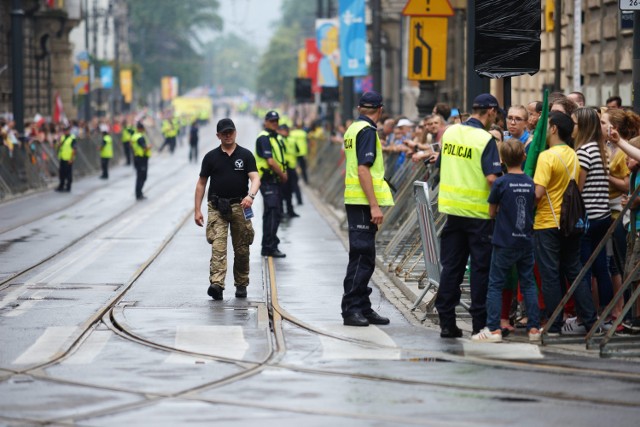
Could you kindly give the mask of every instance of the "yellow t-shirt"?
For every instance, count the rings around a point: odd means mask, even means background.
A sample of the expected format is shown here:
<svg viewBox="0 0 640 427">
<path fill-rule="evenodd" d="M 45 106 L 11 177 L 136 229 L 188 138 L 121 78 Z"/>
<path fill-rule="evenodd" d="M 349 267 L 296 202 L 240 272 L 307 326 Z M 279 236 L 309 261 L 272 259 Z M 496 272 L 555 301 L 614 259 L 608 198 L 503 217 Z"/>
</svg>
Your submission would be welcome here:
<svg viewBox="0 0 640 427">
<path fill-rule="evenodd" d="M 609 155 L 610 160 L 609 165 L 609 174 L 613 177 L 623 179 L 630 175 L 630 171 L 626 164 L 626 155 L 622 150 L 618 149 L 612 157 L 610 153 Z M 610 185 L 609 188 L 609 198 L 613 199 L 622 195 L 626 192 L 621 191 Z"/>
<path fill-rule="evenodd" d="M 570 147 L 566 145 L 558 145 L 550 148 L 539 154 L 534 177 L 535 184 L 545 187 L 549 197 L 543 195 L 537 206 L 534 223 L 534 230 L 542 229 L 557 228 L 560 220 L 562 200 L 570 179 L 569 174 L 572 173 L 575 166 L 575 178 L 577 183 L 580 172 L 580 165 L 575 151 Z M 550 199 L 555 215 L 555 219 L 550 207 L 549 200 Z"/>
</svg>

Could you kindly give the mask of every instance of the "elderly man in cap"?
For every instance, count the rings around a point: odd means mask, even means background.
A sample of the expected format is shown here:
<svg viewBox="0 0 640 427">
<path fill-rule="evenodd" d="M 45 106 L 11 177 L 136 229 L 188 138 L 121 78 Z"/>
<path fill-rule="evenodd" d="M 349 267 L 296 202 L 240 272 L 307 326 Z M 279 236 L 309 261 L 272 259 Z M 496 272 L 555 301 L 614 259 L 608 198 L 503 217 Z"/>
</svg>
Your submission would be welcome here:
<svg viewBox="0 0 640 427">
<path fill-rule="evenodd" d="M 71 134 L 71 125 L 67 123 L 64 127 L 64 133 L 61 137 L 57 145 L 59 164 L 59 185 L 56 191 L 61 192 L 70 192 L 72 181 L 72 168 L 76 153 L 76 146 L 77 144 L 75 135 Z"/>
<path fill-rule="evenodd" d="M 369 296 L 372 290 L 368 285 L 375 268 L 376 253 L 375 248 L 375 234 L 384 217 L 380 206 L 394 206 L 391 190 L 385 180 L 384 161 L 376 124 L 382 115 L 383 99 L 377 92 L 366 92 L 361 97 L 358 108 L 360 115 L 357 120 L 350 125 L 344 135 L 344 144 L 346 164 L 344 198 L 349 230 L 349 261 L 344 282 L 344 292 L 341 305 L 344 326 L 367 326 L 371 324 L 381 325 L 389 323 L 389 319 L 381 316 L 372 309 Z"/>
<path fill-rule="evenodd" d="M 252 213 L 251 207 L 260 185 L 255 159 L 252 152 L 236 144 L 236 129 L 232 119 L 224 118 L 217 123 L 217 136 L 221 143 L 219 147 L 212 150 L 204 156 L 195 192 L 195 223 L 202 228 L 204 222 L 201 207 L 207 181 L 210 179 L 208 197 L 208 216 L 206 232 L 207 241 L 212 245 L 208 294 L 215 300 L 222 300 L 227 269 L 227 238 L 230 229 L 234 255 L 233 272 L 236 298 L 246 298 L 249 279 L 250 253 L 249 249 L 254 237 L 254 232 L 251 221 Z"/>
<path fill-rule="evenodd" d="M 486 301 L 492 246 L 493 223 L 490 217 L 488 198 L 491 186 L 501 173 L 501 166 L 496 141 L 487 130 L 494 123 L 500 107 L 496 98 L 489 94 L 481 94 L 474 99 L 471 117 L 465 123 L 452 125 L 443 133 L 441 153 L 438 159 L 440 170 L 440 184 L 438 200 L 438 210 L 449 215 L 441 235 L 441 258 L 442 268 L 440 284 L 435 303 L 440 318 L 441 338 L 455 338 L 463 336 L 456 323 L 455 307 L 460 303 L 461 287 L 467 261 L 471 255 L 470 289 L 471 293 L 471 306 L 469 310 L 472 317 L 473 334 L 479 333 L 486 325 Z"/>
<path fill-rule="evenodd" d="M 277 132 L 279 123 L 279 114 L 275 111 L 270 111 L 265 114 L 264 129 L 260 132 L 256 141 L 256 162 L 261 182 L 260 190 L 264 201 L 263 221 L 262 256 L 270 256 L 283 259 L 286 255 L 279 250 L 278 245 L 280 241 L 277 235 L 282 210 L 281 201 L 281 184 L 286 183 L 287 179 L 284 145 Z"/>
</svg>

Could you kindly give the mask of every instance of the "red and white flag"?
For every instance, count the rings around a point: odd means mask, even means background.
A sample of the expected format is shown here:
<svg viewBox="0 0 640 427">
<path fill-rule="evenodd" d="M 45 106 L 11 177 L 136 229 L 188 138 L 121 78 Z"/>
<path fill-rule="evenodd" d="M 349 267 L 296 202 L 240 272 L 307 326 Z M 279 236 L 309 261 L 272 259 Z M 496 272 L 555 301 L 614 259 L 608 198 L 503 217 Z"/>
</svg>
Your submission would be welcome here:
<svg viewBox="0 0 640 427">
<path fill-rule="evenodd" d="M 63 105 L 62 100 L 58 92 L 56 92 L 55 97 L 54 105 L 53 120 L 54 123 L 59 123 L 63 121 L 66 121 L 66 117 L 64 113 L 64 109 Z"/>
</svg>

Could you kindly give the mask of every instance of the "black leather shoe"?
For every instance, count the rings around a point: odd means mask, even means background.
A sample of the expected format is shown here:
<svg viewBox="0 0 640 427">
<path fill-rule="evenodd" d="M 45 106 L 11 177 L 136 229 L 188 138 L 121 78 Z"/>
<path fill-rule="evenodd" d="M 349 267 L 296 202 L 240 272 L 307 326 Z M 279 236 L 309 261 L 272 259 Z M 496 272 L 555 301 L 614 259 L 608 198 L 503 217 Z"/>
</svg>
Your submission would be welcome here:
<svg viewBox="0 0 640 427">
<path fill-rule="evenodd" d="M 364 327 L 369 326 L 369 322 L 365 316 L 363 314 L 359 313 L 354 313 L 343 318 L 343 324 L 347 326 L 359 326 Z"/>
<path fill-rule="evenodd" d="M 289 219 L 290 218 L 293 218 L 300 217 L 300 215 L 294 212 L 292 212 L 288 214 Z"/>
<path fill-rule="evenodd" d="M 261 254 L 263 256 L 270 256 L 276 258 L 282 258 L 286 257 L 286 254 L 282 253 L 280 250 L 276 249 L 277 250 L 269 252 L 265 251 L 262 251 Z"/>
<path fill-rule="evenodd" d="M 454 326 L 450 328 L 447 327 L 441 328 L 440 338 L 458 338 L 462 337 L 462 330 L 457 327 L 458 326 Z"/>
<path fill-rule="evenodd" d="M 247 291 L 246 286 L 236 286 L 235 297 L 238 298 L 246 298 L 247 296 Z"/>
<path fill-rule="evenodd" d="M 207 292 L 209 296 L 210 296 L 215 300 L 222 300 L 223 298 L 223 293 L 224 289 L 218 285 L 217 284 L 214 284 L 210 285 Z"/>
<path fill-rule="evenodd" d="M 377 313 L 374 310 L 370 313 L 364 314 L 365 318 L 368 320 L 369 324 L 380 325 L 385 325 L 390 323 L 390 319 L 381 316 Z"/>
</svg>

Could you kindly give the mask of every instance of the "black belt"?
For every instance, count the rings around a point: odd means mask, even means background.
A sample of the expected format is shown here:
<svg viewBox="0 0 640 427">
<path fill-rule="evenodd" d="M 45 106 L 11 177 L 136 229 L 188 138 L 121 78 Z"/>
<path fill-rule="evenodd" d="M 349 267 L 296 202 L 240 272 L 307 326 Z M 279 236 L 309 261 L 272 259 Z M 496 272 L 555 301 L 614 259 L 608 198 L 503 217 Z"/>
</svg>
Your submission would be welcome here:
<svg viewBox="0 0 640 427">
<path fill-rule="evenodd" d="M 238 197 L 234 198 L 224 198 L 228 200 L 230 204 L 240 204 L 244 197 Z M 214 204 L 218 201 L 216 200 L 222 198 L 216 195 L 214 195 L 211 198 L 211 200 Z"/>
</svg>

